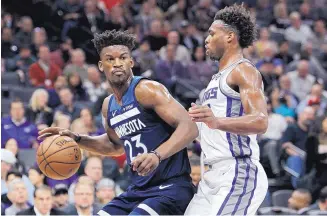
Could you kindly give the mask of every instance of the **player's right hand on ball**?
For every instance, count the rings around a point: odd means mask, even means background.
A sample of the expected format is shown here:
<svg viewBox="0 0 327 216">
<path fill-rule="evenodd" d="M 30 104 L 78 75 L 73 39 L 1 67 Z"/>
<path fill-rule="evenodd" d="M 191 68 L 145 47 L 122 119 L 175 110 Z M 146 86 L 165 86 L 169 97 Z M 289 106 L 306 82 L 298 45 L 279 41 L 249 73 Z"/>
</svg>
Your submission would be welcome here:
<svg viewBox="0 0 327 216">
<path fill-rule="evenodd" d="M 39 134 L 38 139 L 43 139 L 50 136 L 56 135 L 58 134 L 62 136 L 66 136 L 70 137 L 75 140 L 77 137 L 77 135 L 71 131 L 69 130 L 57 127 L 51 127 L 49 128 L 44 129 L 40 131 L 39 130 Z"/>
</svg>

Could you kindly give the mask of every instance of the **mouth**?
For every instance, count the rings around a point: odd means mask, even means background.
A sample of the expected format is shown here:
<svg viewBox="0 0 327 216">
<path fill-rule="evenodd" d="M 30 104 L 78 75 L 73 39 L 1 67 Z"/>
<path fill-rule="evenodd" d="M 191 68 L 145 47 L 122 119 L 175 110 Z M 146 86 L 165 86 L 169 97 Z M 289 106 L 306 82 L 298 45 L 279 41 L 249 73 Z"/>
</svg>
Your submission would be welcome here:
<svg viewBox="0 0 327 216">
<path fill-rule="evenodd" d="M 122 70 L 117 70 L 113 71 L 113 74 L 119 76 L 123 75 L 124 73 L 124 71 Z"/>
<path fill-rule="evenodd" d="M 207 49 L 205 51 L 206 55 L 209 55 L 209 49 L 207 45 L 205 45 L 205 49 Z"/>
</svg>

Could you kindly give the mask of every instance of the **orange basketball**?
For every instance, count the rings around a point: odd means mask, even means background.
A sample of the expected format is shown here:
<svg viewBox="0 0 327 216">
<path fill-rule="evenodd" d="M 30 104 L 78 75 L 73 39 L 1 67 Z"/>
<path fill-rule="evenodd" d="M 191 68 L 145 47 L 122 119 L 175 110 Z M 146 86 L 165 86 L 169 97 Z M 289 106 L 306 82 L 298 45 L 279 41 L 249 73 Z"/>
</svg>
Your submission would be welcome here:
<svg viewBox="0 0 327 216">
<path fill-rule="evenodd" d="M 37 152 L 37 162 L 39 167 L 43 174 L 52 179 L 61 180 L 66 179 L 70 177 L 76 173 L 81 163 L 81 152 L 79 147 L 77 143 L 71 138 L 67 136 L 54 135 L 45 139 L 40 145 Z"/>
</svg>

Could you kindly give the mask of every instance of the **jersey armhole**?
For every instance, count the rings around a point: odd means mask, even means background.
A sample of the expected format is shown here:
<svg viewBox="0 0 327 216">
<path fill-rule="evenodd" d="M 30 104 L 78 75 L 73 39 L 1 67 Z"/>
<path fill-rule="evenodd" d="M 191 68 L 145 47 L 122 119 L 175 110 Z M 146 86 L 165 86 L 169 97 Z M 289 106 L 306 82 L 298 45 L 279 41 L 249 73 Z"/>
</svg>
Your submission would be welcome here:
<svg viewBox="0 0 327 216">
<path fill-rule="evenodd" d="M 135 92 L 135 90 L 138 85 L 142 80 L 145 80 L 154 81 L 148 78 L 142 77 L 138 77 L 138 79 L 135 83 L 133 87 L 133 96 L 136 103 L 137 101 L 138 106 L 146 112 L 152 111 L 152 109 L 146 108 L 140 103 L 139 102 L 137 99 Z"/>
<path fill-rule="evenodd" d="M 103 119 L 104 117 L 106 122 L 107 121 L 108 122 L 109 120 L 110 109 L 112 102 L 113 94 L 110 94 L 108 97 L 109 99 L 107 113 L 107 117 L 105 118 L 106 117 L 102 115 Z M 108 127 L 111 128 L 109 124 L 109 123 L 107 123 Z"/>
</svg>

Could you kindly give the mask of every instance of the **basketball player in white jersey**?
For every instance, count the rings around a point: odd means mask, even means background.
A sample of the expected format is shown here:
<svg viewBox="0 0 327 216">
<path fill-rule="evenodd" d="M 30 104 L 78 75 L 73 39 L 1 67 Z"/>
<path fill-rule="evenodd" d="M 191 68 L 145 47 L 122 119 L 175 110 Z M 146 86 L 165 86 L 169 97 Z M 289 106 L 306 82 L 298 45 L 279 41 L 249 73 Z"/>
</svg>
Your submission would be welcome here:
<svg viewBox="0 0 327 216">
<path fill-rule="evenodd" d="M 214 21 L 209 30 L 209 34 L 205 41 L 206 47 L 206 53 L 211 59 L 219 61 L 219 72 L 214 75 L 205 92 L 200 105 L 193 104 L 189 110 L 189 114 L 193 121 L 197 122 L 201 139 L 201 145 L 204 157 L 204 164 L 208 165 L 209 169 L 205 171 L 199 184 L 198 191 L 190 203 L 185 213 L 187 215 L 254 215 L 265 197 L 268 186 L 267 177 L 263 168 L 259 162 L 259 149 L 256 139 L 258 134 L 266 132 L 268 119 L 266 103 L 264 95 L 262 78 L 259 72 L 249 60 L 243 58 L 242 49 L 251 45 L 255 38 L 255 23 L 250 14 L 243 6 L 233 5 L 217 12 Z"/>
</svg>

